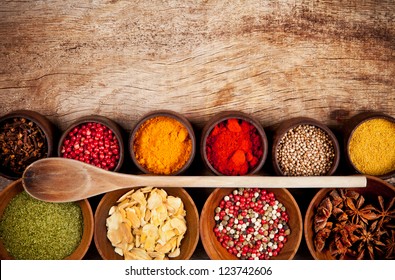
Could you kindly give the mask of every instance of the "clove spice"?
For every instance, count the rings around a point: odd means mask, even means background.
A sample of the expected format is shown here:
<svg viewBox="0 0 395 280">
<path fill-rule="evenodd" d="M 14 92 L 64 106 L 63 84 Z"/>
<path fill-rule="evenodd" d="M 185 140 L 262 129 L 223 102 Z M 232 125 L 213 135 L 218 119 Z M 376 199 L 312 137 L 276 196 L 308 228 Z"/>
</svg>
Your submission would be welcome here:
<svg viewBox="0 0 395 280">
<path fill-rule="evenodd" d="M 47 155 L 48 146 L 46 138 L 42 129 L 34 122 L 22 117 L 14 117 L 6 120 L 0 124 L 0 145 L 1 149 L 0 158 L 0 163 L 2 167 L 7 172 L 3 172 L 11 176 L 20 176 L 28 165 L 37 160 L 46 157 Z"/>
</svg>

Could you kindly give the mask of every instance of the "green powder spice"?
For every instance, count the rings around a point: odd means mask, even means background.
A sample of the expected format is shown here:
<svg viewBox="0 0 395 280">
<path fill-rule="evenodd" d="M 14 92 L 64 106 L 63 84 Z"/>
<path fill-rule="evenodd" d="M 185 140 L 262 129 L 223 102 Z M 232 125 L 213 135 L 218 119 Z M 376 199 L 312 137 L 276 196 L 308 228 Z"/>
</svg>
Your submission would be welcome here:
<svg viewBox="0 0 395 280">
<path fill-rule="evenodd" d="M 37 200 L 33 198 L 25 192 L 21 192 L 12 199 L 4 211 L 0 224 L 0 236 L 4 245 L 12 256 L 16 259 L 36 260 L 41 259 L 47 260 L 54 259 L 60 260 L 70 255 L 78 246 L 81 240 L 83 231 L 83 220 L 81 208 L 75 203 L 50 203 Z"/>
</svg>

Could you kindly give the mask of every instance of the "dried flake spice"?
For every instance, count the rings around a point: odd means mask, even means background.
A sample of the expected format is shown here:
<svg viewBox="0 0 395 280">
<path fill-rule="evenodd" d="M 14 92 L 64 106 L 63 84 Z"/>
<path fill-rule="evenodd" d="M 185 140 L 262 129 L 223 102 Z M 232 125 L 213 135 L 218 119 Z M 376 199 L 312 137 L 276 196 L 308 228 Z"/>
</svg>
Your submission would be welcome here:
<svg viewBox="0 0 395 280">
<path fill-rule="evenodd" d="M 12 199 L 7 206 L 3 214 L 0 224 L 0 236 L 3 243 L 8 252 L 16 259 L 35 260 L 61 260 L 73 253 L 80 243 L 83 232 L 83 218 L 81 209 L 77 203 L 52 203 L 40 201 L 33 198 L 25 192 L 21 192 Z"/>
<path fill-rule="evenodd" d="M 123 257 L 127 260 L 162 260 L 179 256 L 181 242 L 187 229 L 185 218 L 186 214 L 182 200 L 178 197 L 170 196 L 164 190 L 150 187 L 146 187 L 135 190 L 135 189 L 128 192 L 118 199 L 117 204 L 111 207 L 109 211 L 109 216 L 106 220 L 107 232 L 107 237 L 115 248 L 115 252 Z"/>
</svg>

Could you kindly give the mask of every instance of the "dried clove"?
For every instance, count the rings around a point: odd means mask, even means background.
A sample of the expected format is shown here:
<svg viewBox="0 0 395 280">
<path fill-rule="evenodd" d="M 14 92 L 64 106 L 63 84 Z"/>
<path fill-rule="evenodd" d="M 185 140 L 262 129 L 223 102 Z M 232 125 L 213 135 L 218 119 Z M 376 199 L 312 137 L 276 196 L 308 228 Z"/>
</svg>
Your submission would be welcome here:
<svg viewBox="0 0 395 280">
<path fill-rule="evenodd" d="M 47 141 L 43 131 L 37 124 L 24 118 L 17 117 L 5 120 L 0 125 L 0 147 L 1 151 L 0 156 L 0 163 L 6 174 L 13 176 L 17 176 L 21 175 L 26 167 L 33 162 L 39 159 L 47 156 Z"/>
</svg>

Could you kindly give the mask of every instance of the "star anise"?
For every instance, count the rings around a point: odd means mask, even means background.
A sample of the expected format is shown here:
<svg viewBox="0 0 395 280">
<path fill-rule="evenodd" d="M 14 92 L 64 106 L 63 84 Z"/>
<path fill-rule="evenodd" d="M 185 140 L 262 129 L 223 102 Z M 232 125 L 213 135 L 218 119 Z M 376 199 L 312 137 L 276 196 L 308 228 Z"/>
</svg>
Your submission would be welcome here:
<svg viewBox="0 0 395 280">
<path fill-rule="evenodd" d="M 345 197 L 348 198 L 352 198 L 352 199 L 356 200 L 362 195 L 357 192 L 352 190 L 347 190 L 345 193 Z"/>
<path fill-rule="evenodd" d="M 343 189 L 336 190 L 336 189 L 332 191 L 331 190 L 330 195 L 329 193 L 330 199 L 333 205 L 333 207 L 342 208 L 343 206 L 343 201 L 345 201 L 345 198 Z"/>
<path fill-rule="evenodd" d="M 395 197 L 392 198 L 389 204 L 385 208 L 385 204 L 384 199 L 382 196 L 378 196 L 379 206 L 380 204 L 380 209 L 376 209 L 378 212 L 378 218 L 380 219 L 380 223 L 379 226 L 382 227 L 388 226 L 390 228 L 394 228 L 394 227 L 393 223 L 390 223 L 392 219 L 395 219 Z"/>
<path fill-rule="evenodd" d="M 334 239 L 330 244 L 329 250 L 330 250 L 331 255 L 337 259 L 341 259 L 340 260 L 344 259 L 348 256 L 354 257 L 356 256 L 356 252 L 350 247 L 348 247 L 343 244 L 340 239 Z"/>
<path fill-rule="evenodd" d="M 317 209 L 314 218 L 314 229 L 316 233 L 321 230 L 325 228 L 327 222 L 332 213 L 332 204 L 329 198 L 324 198 L 326 199 L 322 200 Z"/>
<path fill-rule="evenodd" d="M 337 223 L 332 230 L 332 241 L 329 245 L 329 249 L 332 256 L 338 259 L 344 259 L 348 257 L 355 257 L 357 253 L 352 245 L 360 238 L 353 233 L 362 226 L 353 224 L 344 222 L 345 223 Z"/>
<path fill-rule="evenodd" d="M 366 250 L 370 259 L 377 259 L 384 254 L 383 250 L 385 245 L 381 240 L 382 235 L 386 232 L 381 231 L 378 225 L 378 219 L 369 226 L 364 223 L 359 224 L 362 226 L 359 231 L 360 234 L 357 248 L 358 254 L 357 259 L 365 259 Z"/>
<path fill-rule="evenodd" d="M 314 218 L 314 226 L 315 236 L 314 243 L 316 250 L 322 252 L 329 249 L 332 256 L 337 259 L 353 258 L 362 259 L 395 259 L 395 196 L 386 204 L 383 197 L 378 196 L 378 203 L 369 204 L 365 202 L 365 197 L 354 190 L 337 189 L 330 192 L 328 196 L 322 200 L 317 209 Z"/>
<path fill-rule="evenodd" d="M 347 197 L 346 202 L 347 207 L 346 214 L 351 218 L 351 222 L 357 224 L 359 224 L 360 220 L 366 224 L 368 224 L 368 221 L 374 220 L 379 218 L 379 216 L 374 212 L 378 210 L 372 206 L 371 204 L 364 206 L 365 201 L 364 196 L 360 195 L 355 199 L 356 198 Z"/>
<path fill-rule="evenodd" d="M 324 228 L 318 231 L 314 239 L 314 244 L 316 249 L 320 252 L 324 249 L 326 240 L 329 238 L 333 224 L 332 222 L 327 222 Z"/>
<path fill-rule="evenodd" d="M 340 208 L 336 208 L 338 207 L 334 208 L 333 207 L 332 213 L 334 217 L 335 217 L 338 222 L 343 222 L 348 220 L 348 215 Z"/>
<path fill-rule="evenodd" d="M 385 258 L 388 259 L 395 259 L 395 230 L 392 230 L 391 232 L 391 236 L 385 239 L 384 244 L 385 242 Z"/>
<path fill-rule="evenodd" d="M 350 198 L 357 199 L 359 195 L 360 194 L 354 191 L 342 189 L 337 189 L 339 190 L 333 190 L 329 195 L 331 199 L 333 206 L 334 207 L 342 209 L 346 203 L 346 201 L 348 197 Z"/>
<path fill-rule="evenodd" d="M 349 247 L 351 247 L 355 242 L 359 240 L 359 237 L 358 237 L 354 234 L 356 230 L 362 227 L 363 226 L 355 224 L 349 223 L 337 223 L 335 227 L 331 230 L 334 234 L 334 238 L 340 240 L 344 246 Z"/>
</svg>

